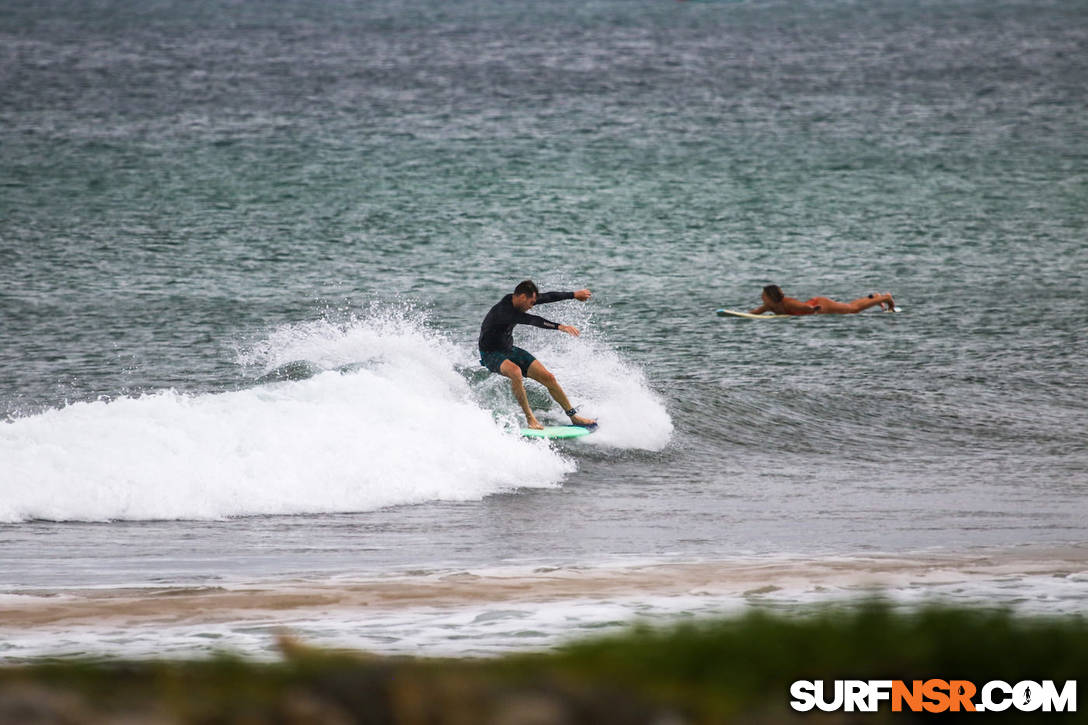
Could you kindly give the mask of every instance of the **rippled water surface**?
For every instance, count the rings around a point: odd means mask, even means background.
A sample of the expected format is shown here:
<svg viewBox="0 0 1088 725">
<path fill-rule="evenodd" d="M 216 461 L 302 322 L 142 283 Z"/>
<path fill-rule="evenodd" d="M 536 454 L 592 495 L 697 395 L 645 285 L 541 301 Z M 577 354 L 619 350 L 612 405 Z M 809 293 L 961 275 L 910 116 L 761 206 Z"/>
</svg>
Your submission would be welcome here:
<svg viewBox="0 0 1088 725">
<path fill-rule="evenodd" d="M 66 2 L 50 0 L 0 7 L 0 510 L 0 588 L 10 590 L 497 565 L 528 560 L 575 565 L 629 558 L 693 560 L 776 554 L 811 556 L 1085 542 L 1088 513 L 1088 364 L 1088 9 L 1083 3 L 1033 0 L 718 2 L 647 0 L 512 2 Z M 526 276 L 548 289 L 592 288 L 593 300 L 538 307 L 540 315 L 582 327 L 581 339 L 520 327 L 516 339 L 539 356 L 602 429 L 584 443 L 545 447 L 512 436 L 517 410 L 506 385 L 478 367 L 474 342 L 487 309 Z M 714 316 L 716 307 L 751 308 L 770 281 L 801 299 L 892 291 L 903 311 L 751 322 Z M 545 417 L 560 414 L 538 387 L 529 396 Z"/>
</svg>

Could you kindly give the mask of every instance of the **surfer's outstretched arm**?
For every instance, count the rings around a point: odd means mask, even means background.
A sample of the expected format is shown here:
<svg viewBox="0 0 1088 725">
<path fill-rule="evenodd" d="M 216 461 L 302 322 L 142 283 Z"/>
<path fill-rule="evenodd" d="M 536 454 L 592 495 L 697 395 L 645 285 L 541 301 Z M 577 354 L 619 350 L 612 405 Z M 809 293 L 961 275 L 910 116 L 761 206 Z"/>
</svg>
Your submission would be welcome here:
<svg viewBox="0 0 1088 725">
<path fill-rule="evenodd" d="M 515 315 L 514 320 L 516 324 L 522 324 L 536 327 L 544 329 L 551 329 L 556 330 L 562 328 L 561 324 L 546 319 L 542 317 L 525 312 L 520 312 Z"/>
<path fill-rule="evenodd" d="M 589 289 L 583 289 L 573 292 L 566 292 L 554 291 L 541 293 L 536 296 L 533 304 L 545 304 L 560 301 L 575 299 L 582 301 L 587 301 L 593 295 Z"/>
</svg>

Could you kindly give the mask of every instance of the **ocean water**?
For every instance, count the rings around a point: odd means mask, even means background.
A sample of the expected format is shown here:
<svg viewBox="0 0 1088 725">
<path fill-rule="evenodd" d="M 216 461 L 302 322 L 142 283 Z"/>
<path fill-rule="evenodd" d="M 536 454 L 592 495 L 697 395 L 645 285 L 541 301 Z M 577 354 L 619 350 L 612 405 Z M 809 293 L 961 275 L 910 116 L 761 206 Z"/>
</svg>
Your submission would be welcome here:
<svg viewBox="0 0 1088 725">
<path fill-rule="evenodd" d="M 0 470 L 0 578 L 2 659 L 54 652 L 133 652 L 267 649 L 269 628 L 224 617 L 213 634 L 148 630 L 136 638 L 57 628 L 14 636 L 4 618 L 74 592 L 332 582 L 518 570 L 532 589 L 537 573 L 717 562 L 719 578 L 753 560 L 843 563 L 868 573 L 870 557 L 940 558 L 953 597 L 1082 612 L 1088 563 L 1088 5 L 1071 0 L 846 0 L 454 2 L 49 0 L 0 6 Z M 595 592 L 504 608 L 501 601 L 450 604 L 433 616 L 400 607 L 369 617 L 398 633 L 388 648 L 473 653 L 552 643 L 572 631 L 624 622 L 643 609 L 663 618 L 752 600 L 747 583 L 691 605 L 688 592 L 654 585 L 643 594 Z M 540 306 L 538 314 L 582 328 L 581 338 L 519 327 L 515 342 L 536 354 L 601 430 L 580 442 L 554 445 L 518 439 L 519 412 L 506 383 L 479 367 L 474 346 L 483 314 L 524 277 L 547 289 L 592 289 L 593 300 Z M 715 317 L 716 307 L 753 308 L 770 282 L 801 298 L 892 292 L 903 311 L 751 322 Z M 350 610 L 296 617 L 295 626 L 324 641 L 382 647 Z M 781 602 L 820 600 L 824 584 L 796 584 L 796 573 L 767 575 Z M 907 602 L 934 590 L 920 578 L 882 582 Z M 978 555 L 1044 566 L 973 571 Z M 540 386 L 529 397 L 543 418 L 563 417 Z M 458 627 L 479 617 L 513 628 Z"/>
</svg>

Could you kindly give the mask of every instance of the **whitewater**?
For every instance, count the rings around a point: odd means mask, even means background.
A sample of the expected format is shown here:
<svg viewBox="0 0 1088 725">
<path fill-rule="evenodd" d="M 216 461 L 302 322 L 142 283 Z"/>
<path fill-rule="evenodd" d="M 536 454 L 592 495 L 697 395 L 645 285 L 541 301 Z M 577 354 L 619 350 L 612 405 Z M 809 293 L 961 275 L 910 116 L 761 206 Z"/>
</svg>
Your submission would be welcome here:
<svg viewBox="0 0 1088 725">
<path fill-rule="evenodd" d="M 391 309 L 341 321 L 323 319 L 275 328 L 267 337 L 239 348 L 238 362 L 258 376 L 252 387 L 228 392 L 196 394 L 166 390 L 135 396 L 75 403 L 0 424 L 0 522 L 213 519 L 241 516 L 360 512 L 427 501 L 467 501 L 510 490 L 559 486 L 577 465 L 569 446 L 522 439 L 516 432 L 521 423 L 506 379 L 487 375 L 469 361 L 474 351 L 427 327 L 426 319 Z M 582 445 L 657 450 L 667 445 L 673 427 L 663 404 L 638 371 L 605 346 L 587 339 L 578 347 L 553 340 L 544 348 L 561 378 L 580 391 L 581 408 L 602 419 L 601 431 Z M 550 400 L 534 390 L 534 405 L 545 408 Z"/>
</svg>

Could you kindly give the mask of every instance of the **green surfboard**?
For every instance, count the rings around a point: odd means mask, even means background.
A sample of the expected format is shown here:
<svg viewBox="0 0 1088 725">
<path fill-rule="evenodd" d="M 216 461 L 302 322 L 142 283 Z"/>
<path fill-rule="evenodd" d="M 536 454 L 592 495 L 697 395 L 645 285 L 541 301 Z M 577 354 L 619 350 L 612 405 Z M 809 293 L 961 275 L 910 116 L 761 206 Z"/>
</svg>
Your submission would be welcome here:
<svg viewBox="0 0 1088 725">
<path fill-rule="evenodd" d="M 531 438 L 564 439 L 576 438 L 588 435 L 597 429 L 597 424 L 588 426 L 572 425 L 550 426 L 540 429 L 521 428 L 520 432 L 522 436 Z"/>
</svg>

